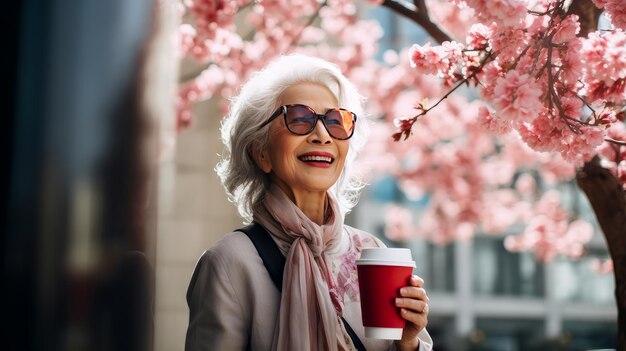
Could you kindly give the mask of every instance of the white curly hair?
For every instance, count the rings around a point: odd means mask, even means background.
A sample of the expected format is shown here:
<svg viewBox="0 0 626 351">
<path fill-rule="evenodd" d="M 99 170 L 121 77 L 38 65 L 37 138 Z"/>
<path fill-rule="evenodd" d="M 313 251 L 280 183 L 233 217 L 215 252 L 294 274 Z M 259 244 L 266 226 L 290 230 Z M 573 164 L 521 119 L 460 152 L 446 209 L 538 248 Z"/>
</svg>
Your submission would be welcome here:
<svg viewBox="0 0 626 351">
<path fill-rule="evenodd" d="M 235 203 L 245 223 L 251 222 L 254 209 L 262 203 L 266 191 L 270 184 L 269 176 L 258 167 L 252 156 L 251 148 L 267 146 L 269 125 L 259 128 L 278 107 L 278 100 L 285 89 L 297 83 L 310 82 L 324 85 L 332 92 L 341 107 L 354 112 L 357 116 L 356 128 L 353 135 L 349 140 L 349 149 L 342 174 L 330 190 L 339 201 L 342 218 L 356 204 L 360 191 L 364 185 L 352 172 L 354 160 L 367 139 L 368 131 L 368 121 L 363 112 L 363 98 L 336 65 L 321 59 L 297 54 L 281 56 L 251 77 L 241 88 L 239 95 L 231 100 L 229 112 L 222 124 L 221 137 L 225 147 L 225 151 L 216 167 L 216 171 L 230 200 Z"/>
</svg>

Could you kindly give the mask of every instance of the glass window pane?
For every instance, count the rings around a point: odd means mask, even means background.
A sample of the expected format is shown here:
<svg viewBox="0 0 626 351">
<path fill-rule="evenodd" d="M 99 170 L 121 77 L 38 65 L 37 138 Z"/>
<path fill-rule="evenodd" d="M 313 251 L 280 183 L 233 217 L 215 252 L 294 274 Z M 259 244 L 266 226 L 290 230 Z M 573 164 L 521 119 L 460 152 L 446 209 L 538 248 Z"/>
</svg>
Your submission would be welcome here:
<svg viewBox="0 0 626 351">
<path fill-rule="evenodd" d="M 479 295 L 514 296 L 525 296 L 536 297 L 544 295 L 544 267 L 539 263 L 528 253 L 516 253 L 510 252 L 504 248 L 502 237 L 478 237 L 474 239 L 473 265 L 473 282 L 475 293 Z"/>
</svg>

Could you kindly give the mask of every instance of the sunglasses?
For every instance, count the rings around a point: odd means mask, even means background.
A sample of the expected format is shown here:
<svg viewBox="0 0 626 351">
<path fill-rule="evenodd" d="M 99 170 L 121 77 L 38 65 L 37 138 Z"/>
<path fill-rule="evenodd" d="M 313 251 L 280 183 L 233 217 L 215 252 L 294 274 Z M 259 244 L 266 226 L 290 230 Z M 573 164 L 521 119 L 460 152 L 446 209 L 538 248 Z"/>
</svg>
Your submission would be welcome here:
<svg viewBox="0 0 626 351">
<path fill-rule="evenodd" d="M 334 108 L 330 109 L 324 114 L 317 114 L 310 106 L 299 104 L 281 106 L 277 110 L 260 128 L 262 128 L 270 123 L 282 114 L 284 116 L 285 124 L 290 132 L 297 135 L 309 135 L 315 128 L 318 120 L 321 120 L 324 126 L 331 137 L 340 140 L 350 139 L 354 132 L 357 116 L 353 113 L 347 110 L 339 108 Z"/>
</svg>

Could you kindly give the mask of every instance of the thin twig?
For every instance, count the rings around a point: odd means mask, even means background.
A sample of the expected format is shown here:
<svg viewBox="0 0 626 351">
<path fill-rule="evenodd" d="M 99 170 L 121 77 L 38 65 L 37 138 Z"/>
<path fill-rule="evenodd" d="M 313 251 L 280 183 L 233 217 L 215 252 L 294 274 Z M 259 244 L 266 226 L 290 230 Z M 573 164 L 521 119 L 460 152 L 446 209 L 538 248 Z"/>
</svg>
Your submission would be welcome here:
<svg viewBox="0 0 626 351">
<path fill-rule="evenodd" d="M 493 59 L 492 52 L 486 50 L 486 55 L 477 69 L 468 76 L 458 82 L 452 89 L 448 90 L 446 94 L 441 97 L 435 104 L 423 110 L 418 114 L 412 117 L 408 118 L 410 127 L 403 129 L 399 132 L 395 133 L 393 137 L 397 142 L 403 133 L 405 135 L 405 141 L 411 133 L 412 126 L 418 118 L 425 115 L 430 111 L 438 106 L 442 101 L 446 99 L 455 91 L 461 86 L 466 83 L 475 78 L 477 74 L 481 71 L 485 64 L 489 63 Z"/>
<path fill-rule="evenodd" d="M 604 140 L 611 143 L 621 146 L 626 146 L 626 141 L 622 141 L 613 139 L 608 137 L 605 137 Z"/>
<path fill-rule="evenodd" d="M 481 63 L 479 67 L 471 74 L 460 81 L 450 90 L 441 98 L 440 98 L 438 102 L 424 111 L 424 114 L 437 106 L 453 92 L 457 89 L 462 85 L 467 83 L 479 73 L 482 69 L 486 63 L 490 62 L 491 55 L 491 51 L 486 51 L 487 55 Z"/>
</svg>

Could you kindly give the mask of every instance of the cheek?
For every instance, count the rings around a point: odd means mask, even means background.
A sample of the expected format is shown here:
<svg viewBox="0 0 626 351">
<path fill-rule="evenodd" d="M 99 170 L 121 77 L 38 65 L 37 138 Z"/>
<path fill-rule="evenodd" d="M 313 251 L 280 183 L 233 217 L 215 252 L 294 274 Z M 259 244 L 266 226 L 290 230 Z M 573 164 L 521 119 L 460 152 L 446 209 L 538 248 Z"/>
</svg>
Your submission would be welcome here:
<svg viewBox="0 0 626 351">
<path fill-rule="evenodd" d="M 280 133 L 276 133 L 275 135 L 271 136 L 273 139 L 271 143 L 271 160 L 273 168 L 282 170 L 287 171 L 294 168 L 296 165 L 297 160 L 295 157 L 295 151 L 298 144 L 294 140 L 290 140 L 293 138 L 286 137 Z"/>
<path fill-rule="evenodd" d="M 346 143 L 342 143 L 342 145 L 339 145 L 339 151 L 342 157 L 342 162 L 346 163 L 345 162 L 347 158 L 349 150 L 349 146 L 348 142 L 344 142 Z"/>
</svg>

